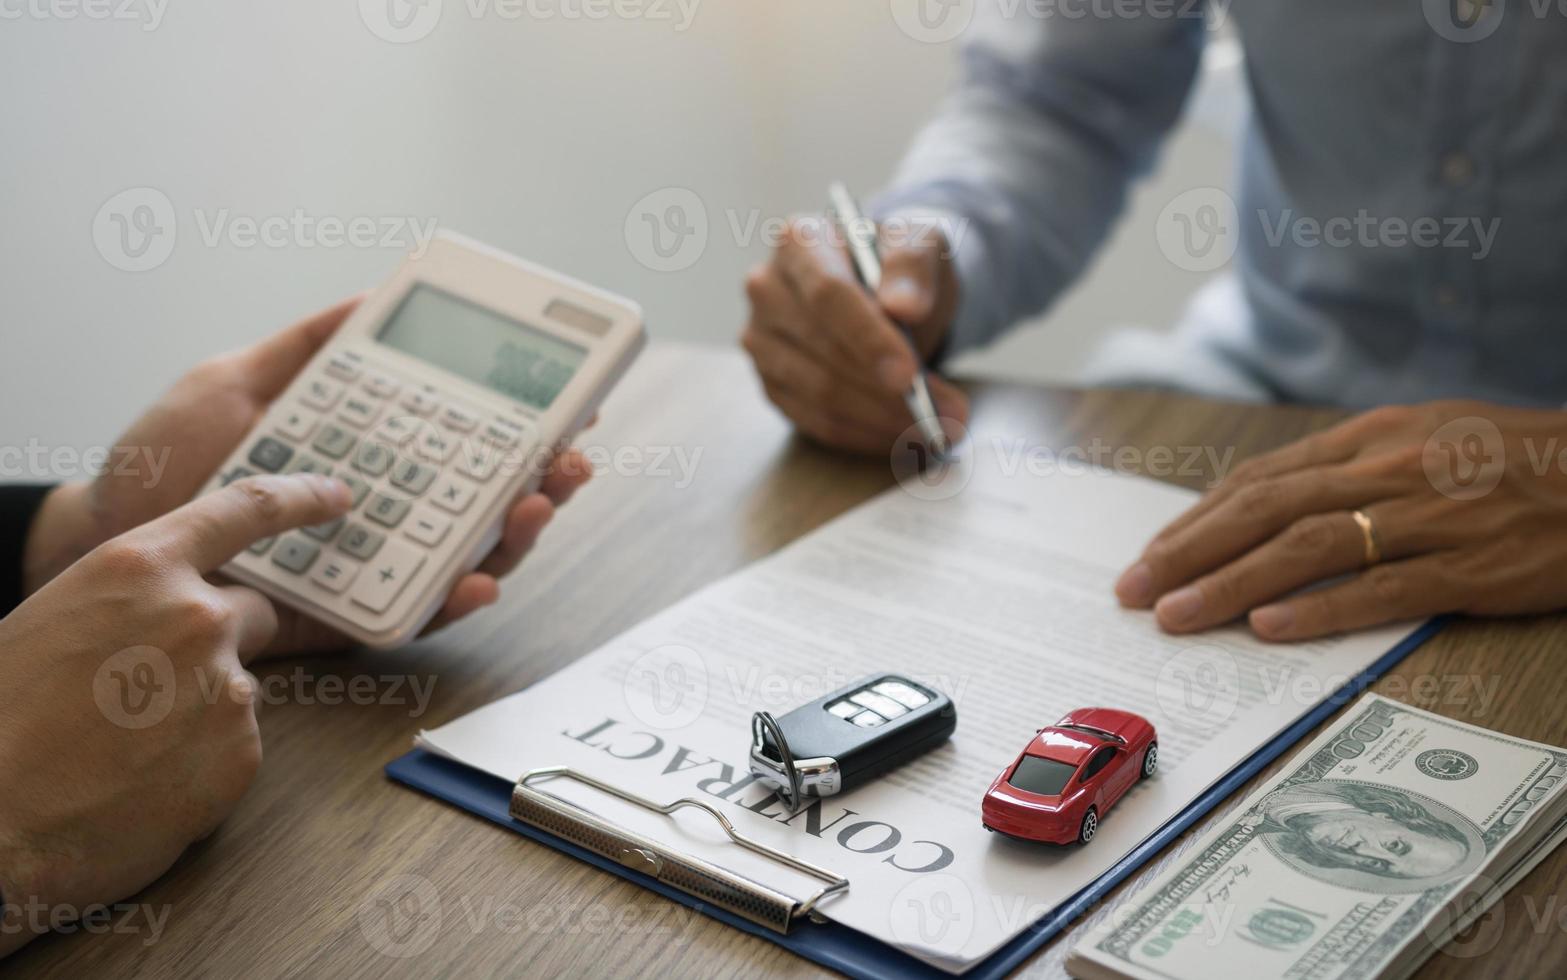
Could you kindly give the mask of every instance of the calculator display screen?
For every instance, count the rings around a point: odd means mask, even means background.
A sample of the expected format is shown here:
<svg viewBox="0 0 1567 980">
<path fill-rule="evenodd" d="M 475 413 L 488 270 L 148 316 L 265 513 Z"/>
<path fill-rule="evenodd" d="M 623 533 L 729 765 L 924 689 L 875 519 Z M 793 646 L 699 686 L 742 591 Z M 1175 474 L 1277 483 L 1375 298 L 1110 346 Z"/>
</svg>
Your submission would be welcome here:
<svg viewBox="0 0 1567 980">
<path fill-rule="evenodd" d="M 404 352 L 540 410 L 548 409 L 586 358 L 586 350 L 445 291 L 416 284 L 380 330 L 377 338 L 381 343 Z"/>
</svg>

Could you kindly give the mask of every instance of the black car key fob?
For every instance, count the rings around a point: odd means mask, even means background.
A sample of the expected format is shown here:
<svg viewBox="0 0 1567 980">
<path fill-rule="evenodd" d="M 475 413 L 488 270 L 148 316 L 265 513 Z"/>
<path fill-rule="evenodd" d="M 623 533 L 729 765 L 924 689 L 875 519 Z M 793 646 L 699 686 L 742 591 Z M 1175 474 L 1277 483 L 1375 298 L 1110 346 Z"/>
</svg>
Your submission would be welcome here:
<svg viewBox="0 0 1567 980">
<path fill-rule="evenodd" d="M 750 769 L 759 780 L 775 790 L 783 804 L 796 811 L 811 797 L 823 797 L 851 790 L 945 742 L 956 728 L 956 709 L 949 697 L 929 687 L 893 674 L 877 674 L 776 717 L 765 711 L 753 715 Z"/>
</svg>

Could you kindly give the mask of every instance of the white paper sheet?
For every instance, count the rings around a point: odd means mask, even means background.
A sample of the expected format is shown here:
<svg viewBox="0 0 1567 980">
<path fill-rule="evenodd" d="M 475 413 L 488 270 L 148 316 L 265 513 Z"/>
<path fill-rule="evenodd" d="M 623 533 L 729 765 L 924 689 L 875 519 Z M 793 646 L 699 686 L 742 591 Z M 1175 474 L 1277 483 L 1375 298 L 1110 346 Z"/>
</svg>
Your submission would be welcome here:
<svg viewBox="0 0 1567 980">
<path fill-rule="evenodd" d="M 954 973 L 964 970 L 1088 884 L 1231 768 L 1402 639 L 1410 627 L 1387 628 L 1330 641 L 1288 646 L 1264 646 L 1239 627 L 1183 639 L 1161 634 L 1149 613 L 1121 610 L 1111 584 L 1152 535 L 1196 498 L 1189 492 L 1135 477 L 1089 472 L 1032 472 L 1021 457 L 979 453 L 940 484 L 893 488 L 768 558 L 689 597 L 535 686 L 420 736 L 422 746 L 509 780 L 534 767 L 568 765 L 657 800 L 696 795 L 722 808 L 741 832 L 850 877 L 851 891 L 822 908 L 831 917 Z M 826 799 L 791 818 L 748 773 L 749 718 L 758 709 L 778 713 L 880 671 L 897 671 L 946 692 L 958 706 L 958 727 L 950 743 L 859 791 Z M 1029 844 L 986 833 L 979 816 L 982 793 L 1039 729 L 1075 708 L 1094 704 L 1138 710 L 1159 728 L 1160 773 L 1132 790 L 1107 814 L 1090 846 L 1068 848 Z M 619 804 L 586 787 L 555 780 L 545 788 L 662 841 L 803 896 L 813 884 L 728 844 L 708 816 L 689 810 L 672 820 Z"/>
</svg>

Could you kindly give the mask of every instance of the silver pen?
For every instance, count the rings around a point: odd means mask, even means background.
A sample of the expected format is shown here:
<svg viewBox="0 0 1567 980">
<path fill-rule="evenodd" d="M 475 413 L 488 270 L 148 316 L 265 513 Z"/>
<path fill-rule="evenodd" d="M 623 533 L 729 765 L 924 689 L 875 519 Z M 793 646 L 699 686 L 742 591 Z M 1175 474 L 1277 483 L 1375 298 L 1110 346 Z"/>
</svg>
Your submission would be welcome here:
<svg viewBox="0 0 1567 980">
<path fill-rule="evenodd" d="M 865 288 L 874 295 L 879 289 L 882 276 L 875 225 L 863 216 L 851 193 L 843 183 L 834 181 L 828 188 L 830 212 L 844 234 L 847 247 L 858 276 Z M 922 435 L 933 454 L 942 458 L 949 452 L 950 446 L 930 393 L 925 373 L 922 367 L 916 374 L 905 400 Z M 910 336 L 907 328 L 899 324 L 905 335 Z M 919 352 L 915 350 L 916 361 L 920 360 Z"/>
</svg>

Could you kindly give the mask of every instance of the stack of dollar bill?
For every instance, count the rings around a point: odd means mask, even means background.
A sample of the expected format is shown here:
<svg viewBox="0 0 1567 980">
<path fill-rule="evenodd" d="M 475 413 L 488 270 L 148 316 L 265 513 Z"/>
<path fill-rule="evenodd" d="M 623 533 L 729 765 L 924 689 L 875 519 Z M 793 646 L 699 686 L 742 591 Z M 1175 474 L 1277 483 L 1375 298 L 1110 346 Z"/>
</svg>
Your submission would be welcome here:
<svg viewBox="0 0 1567 980">
<path fill-rule="evenodd" d="M 1248 800 L 1114 911 L 1071 951 L 1066 969 L 1078 978 L 1289 978 L 1293 980 L 1406 977 L 1443 943 L 1461 933 L 1567 836 L 1567 752 L 1450 720 L 1371 694 L 1357 703 Z M 1464 936 L 1463 956 L 1481 952 L 1483 925 Z"/>
</svg>

